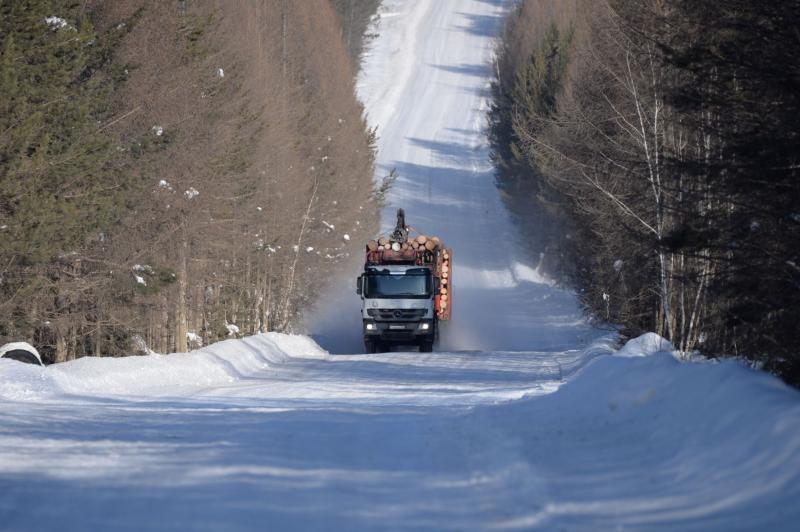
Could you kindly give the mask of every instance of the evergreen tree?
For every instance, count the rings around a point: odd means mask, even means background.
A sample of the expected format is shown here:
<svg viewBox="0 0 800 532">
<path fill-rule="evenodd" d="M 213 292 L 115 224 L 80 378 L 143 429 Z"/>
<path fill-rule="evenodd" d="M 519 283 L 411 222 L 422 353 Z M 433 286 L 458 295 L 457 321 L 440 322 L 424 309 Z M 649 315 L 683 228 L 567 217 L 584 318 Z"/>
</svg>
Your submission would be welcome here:
<svg viewBox="0 0 800 532">
<path fill-rule="evenodd" d="M 676 163 L 676 170 L 706 184 L 705 196 L 711 198 L 714 212 L 709 213 L 714 230 L 698 241 L 711 248 L 719 272 L 710 283 L 714 299 L 714 329 L 708 347 L 717 352 L 744 354 L 780 371 L 789 380 L 800 384 L 800 362 L 796 332 L 800 326 L 800 179 L 797 162 L 800 145 L 800 71 L 796 59 L 800 51 L 800 39 L 795 22 L 800 15 L 800 1 L 759 3 L 742 0 L 716 0 L 700 3 L 681 0 L 670 14 L 669 25 L 682 31 L 659 36 L 668 66 L 682 72 L 670 92 L 671 101 L 698 136 L 702 136 L 708 149 L 683 155 Z"/>
<path fill-rule="evenodd" d="M 8 238 L 1 239 L 0 250 L 3 256 L 30 263 L 46 262 L 56 255 L 78 249 L 90 234 L 98 234 L 113 218 L 121 190 L 108 166 L 115 154 L 113 147 L 98 126 L 106 111 L 105 107 L 110 81 L 95 76 L 103 45 L 90 24 L 71 3 L 32 0 L 7 2 L 0 5 L 0 34 L 5 36 L 0 64 L 0 129 L 5 133 L 0 139 L 0 206 Z"/>
<path fill-rule="evenodd" d="M 101 242 L 125 212 L 124 201 L 128 186 L 116 169 L 117 149 L 101 126 L 109 117 L 108 97 L 117 79 L 108 67 L 110 55 L 121 31 L 112 29 L 108 35 L 98 35 L 80 3 L 54 0 L 0 0 L 0 183 L 0 314 L 0 336 L 39 338 L 47 355 L 46 344 L 56 344 L 61 357 L 66 351 L 66 331 L 75 331 L 74 323 L 85 321 L 84 314 L 92 311 L 92 292 L 103 280 Z M 85 261 L 88 251 L 94 250 L 91 264 Z"/>
</svg>

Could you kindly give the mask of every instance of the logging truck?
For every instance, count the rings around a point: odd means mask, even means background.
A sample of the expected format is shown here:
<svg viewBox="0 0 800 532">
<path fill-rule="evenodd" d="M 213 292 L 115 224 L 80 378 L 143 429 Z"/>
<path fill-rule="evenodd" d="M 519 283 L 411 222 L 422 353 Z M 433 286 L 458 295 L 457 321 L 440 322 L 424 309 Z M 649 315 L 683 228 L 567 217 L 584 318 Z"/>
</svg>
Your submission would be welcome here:
<svg viewBox="0 0 800 532">
<path fill-rule="evenodd" d="M 431 352 L 438 335 L 440 321 L 448 321 L 452 314 L 452 251 L 445 246 L 438 237 L 429 237 L 422 234 L 411 236 L 412 229 L 406 225 L 404 210 L 398 209 L 397 224 L 392 234 L 367 242 L 363 274 L 358 277 L 356 291 L 361 298 L 364 342 L 367 353 L 383 352 L 393 346 L 417 346 L 421 352 Z"/>
</svg>

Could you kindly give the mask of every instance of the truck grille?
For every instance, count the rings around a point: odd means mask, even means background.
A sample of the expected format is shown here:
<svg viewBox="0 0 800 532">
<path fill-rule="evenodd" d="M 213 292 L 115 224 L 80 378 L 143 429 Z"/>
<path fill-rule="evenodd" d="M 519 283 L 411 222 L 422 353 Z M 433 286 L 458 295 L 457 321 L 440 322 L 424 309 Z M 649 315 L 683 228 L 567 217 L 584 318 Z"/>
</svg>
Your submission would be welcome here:
<svg viewBox="0 0 800 532">
<path fill-rule="evenodd" d="M 381 320 L 394 320 L 409 321 L 418 320 L 424 317 L 426 313 L 426 309 L 368 309 L 368 316 Z"/>
<path fill-rule="evenodd" d="M 411 342 L 414 338 L 413 331 L 389 331 L 391 332 L 386 332 L 381 335 L 381 339 L 398 342 L 407 341 Z"/>
</svg>

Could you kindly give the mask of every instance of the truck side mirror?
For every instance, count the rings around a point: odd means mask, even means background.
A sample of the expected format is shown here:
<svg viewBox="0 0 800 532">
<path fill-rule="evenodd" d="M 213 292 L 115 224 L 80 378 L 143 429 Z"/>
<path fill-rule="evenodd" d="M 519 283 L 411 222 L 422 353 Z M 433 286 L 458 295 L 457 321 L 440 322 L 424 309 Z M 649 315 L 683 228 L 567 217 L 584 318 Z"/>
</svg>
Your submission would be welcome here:
<svg viewBox="0 0 800 532">
<path fill-rule="evenodd" d="M 363 279 L 363 275 L 357 278 L 356 289 L 356 291 L 357 295 L 361 295 L 363 290 L 362 291 Z"/>
</svg>

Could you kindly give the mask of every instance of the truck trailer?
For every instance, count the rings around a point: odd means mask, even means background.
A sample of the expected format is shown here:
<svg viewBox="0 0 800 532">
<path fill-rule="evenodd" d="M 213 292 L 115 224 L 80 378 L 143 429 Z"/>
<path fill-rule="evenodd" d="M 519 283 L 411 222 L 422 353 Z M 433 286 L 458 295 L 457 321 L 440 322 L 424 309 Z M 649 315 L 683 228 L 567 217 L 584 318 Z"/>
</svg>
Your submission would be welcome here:
<svg viewBox="0 0 800 532">
<path fill-rule="evenodd" d="M 398 209 L 395 231 L 389 236 L 369 241 L 366 246 L 364 270 L 357 280 L 357 293 L 361 298 L 364 342 L 367 353 L 374 353 L 388 350 L 393 346 L 417 346 L 421 352 L 431 352 L 438 337 L 441 322 L 450 320 L 452 315 L 452 250 L 446 247 L 438 237 L 428 237 L 421 234 L 411 236 L 412 229 L 406 225 L 404 209 Z"/>
</svg>

